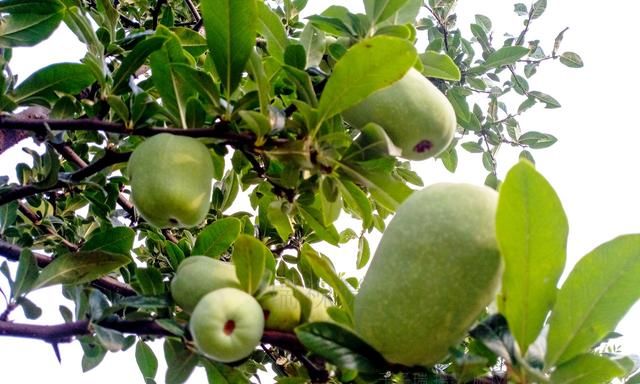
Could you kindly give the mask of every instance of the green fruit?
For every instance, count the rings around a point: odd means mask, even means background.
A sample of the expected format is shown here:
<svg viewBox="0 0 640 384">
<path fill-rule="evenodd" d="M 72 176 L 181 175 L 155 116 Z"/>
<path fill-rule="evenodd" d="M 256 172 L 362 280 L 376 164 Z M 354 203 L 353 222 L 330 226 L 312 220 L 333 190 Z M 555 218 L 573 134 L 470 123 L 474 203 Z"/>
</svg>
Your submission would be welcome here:
<svg viewBox="0 0 640 384">
<path fill-rule="evenodd" d="M 248 357 L 260 342 L 264 329 L 264 321 L 262 309 L 254 297 L 243 291 L 233 288 L 222 288 L 209 293 L 200 300 L 192 314 L 189 325 L 191 334 L 197 348 L 208 357 L 221 362 L 233 362 Z"/>
<path fill-rule="evenodd" d="M 292 331 L 296 326 L 300 324 L 301 310 L 300 303 L 289 286 L 285 285 L 269 286 L 258 300 L 263 309 L 265 320 L 265 328 L 268 329 L 283 331 Z"/>
<path fill-rule="evenodd" d="M 206 218 L 210 205 L 212 188 L 213 162 L 209 151 L 205 145 L 193 138 L 185 137 L 162 133 L 147 139 L 135 149 L 128 163 L 127 173 L 131 186 L 131 200 L 141 216 L 149 223 L 159 228 L 174 227 L 189 227 L 198 225 Z"/>
<path fill-rule="evenodd" d="M 447 148 L 453 138 L 457 124 L 454 109 L 444 95 L 427 79 L 415 69 L 410 69 L 404 77 L 390 86 L 377 91 L 372 94 L 355 106 L 342 113 L 343 117 L 349 124 L 361 129 L 368 123 L 375 123 L 383 128 L 391 140 L 400 150 L 400 156 L 410 160 L 423 160 L 437 155 Z"/>
<path fill-rule="evenodd" d="M 395 216 L 386 228 L 354 303 L 354 321 L 356 331 L 389 361 L 407 366 L 435 364 L 447 355 L 449 348 L 461 341 L 473 323 L 494 298 L 498 288 L 503 267 L 495 235 L 495 216 L 498 194 L 492 189 L 482 186 L 443 183 L 434 185 L 414 193 L 399 207 Z"/>
<path fill-rule="evenodd" d="M 221 288 L 231 287 L 239 289 L 241 287 L 236 275 L 235 267 L 230 263 L 220 261 L 207 256 L 191 256 L 183 261 L 179 266 L 177 271 L 171 282 L 171 293 L 176 303 L 186 312 L 191 313 L 200 299 L 208 293 Z"/>
<path fill-rule="evenodd" d="M 311 306 L 309 315 L 306 322 L 313 322 L 324 321 L 329 322 L 333 321 L 329 315 L 327 311 L 329 307 L 333 306 L 333 303 L 323 294 L 319 292 L 312 289 L 303 287 L 299 287 L 300 291 L 307 297 L 311 300 Z"/>
</svg>

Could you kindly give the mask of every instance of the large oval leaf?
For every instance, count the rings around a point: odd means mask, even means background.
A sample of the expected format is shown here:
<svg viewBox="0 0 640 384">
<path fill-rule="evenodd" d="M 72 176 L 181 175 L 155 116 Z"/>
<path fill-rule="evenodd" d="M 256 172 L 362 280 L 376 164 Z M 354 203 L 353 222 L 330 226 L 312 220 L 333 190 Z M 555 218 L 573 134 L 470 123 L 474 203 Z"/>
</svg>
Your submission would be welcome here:
<svg viewBox="0 0 640 384">
<path fill-rule="evenodd" d="M 118 254 L 129 255 L 134 243 L 135 233 L 130 227 L 114 227 L 93 234 L 85 243 L 80 250 L 85 251 L 98 251 L 109 252 Z"/>
<path fill-rule="evenodd" d="M 338 62 L 324 89 L 319 105 L 319 110 L 321 121 L 345 110 L 362 100 L 370 94 L 377 90 L 390 85 L 404 76 L 417 60 L 417 54 L 415 48 L 409 41 L 389 36 L 378 36 L 362 41 L 350 48 Z"/>
<path fill-rule="evenodd" d="M 238 86 L 251 52 L 255 44 L 257 21 L 257 11 L 256 0 L 201 0 L 201 10 L 208 44 L 211 56 L 225 89 L 225 93 L 228 97 Z"/>
<path fill-rule="evenodd" d="M 0 24 L 0 47 L 20 47 L 33 46 L 50 37 L 52 33 L 56 30 L 63 18 L 65 10 L 64 6 L 60 1 L 54 0 L 5 0 L 0 3 L 0 13 L 5 14 L 4 19 Z"/>
<path fill-rule="evenodd" d="M 236 273 L 239 281 L 244 290 L 250 294 L 256 292 L 259 287 L 266 269 L 267 257 L 272 257 L 271 253 L 267 247 L 259 240 L 252 236 L 243 234 L 238 237 L 235 243 L 232 257 L 232 261 L 236 269 Z"/>
<path fill-rule="evenodd" d="M 461 73 L 458 67 L 453 60 L 447 55 L 432 51 L 427 51 L 419 56 L 424 67 L 422 72 L 426 77 L 445 79 L 445 80 L 458 81 L 461 79 Z"/>
<path fill-rule="evenodd" d="M 640 234 L 621 236 L 601 245 L 586 255 L 578 262 L 558 293 L 557 301 L 549 321 L 549 331 L 547 339 L 547 350 L 545 361 L 548 367 L 565 362 L 587 351 L 611 332 L 626 313 L 640 298 L 640 285 L 637 280 L 640 275 Z"/>
<path fill-rule="evenodd" d="M 312 352 L 324 358 L 331 363 L 342 369 L 354 370 L 364 373 L 377 373 L 385 370 L 386 363 L 383 357 L 374 349 L 356 335 L 347 329 L 336 324 L 325 322 L 314 322 L 301 325 L 295 329 L 296 334 L 301 343 Z"/>
<path fill-rule="evenodd" d="M 503 275 L 501 299 L 499 305 L 521 350 L 525 352 L 530 344 L 536 339 L 542 328 L 545 320 L 555 301 L 558 281 L 564 269 L 568 231 L 568 222 L 559 198 L 549 183 L 529 162 L 523 161 L 512 168 L 508 173 L 501 187 L 497 212 L 496 230 L 501 253 L 505 261 L 505 270 Z"/>
<path fill-rule="evenodd" d="M 34 73 L 17 86 L 14 92 L 15 101 L 18 103 L 26 103 L 36 99 L 43 99 L 48 100 L 56 97 L 54 91 L 72 94 L 78 93 L 83 89 L 93 83 L 95 79 L 91 70 L 86 65 L 77 63 L 56 63 L 42 68 Z"/>
<path fill-rule="evenodd" d="M 576 357 L 556 368 L 551 375 L 551 384 L 596 384 L 607 383 L 615 378 L 623 376 L 626 372 L 620 365 L 604 356 L 589 354 L 584 354 Z"/>
<path fill-rule="evenodd" d="M 124 255 L 111 253 L 100 251 L 82 251 L 74 253 L 69 253 L 58 257 L 43 269 L 34 284 L 33 289 L 41 288 L 57 284 L 79 284 L 89 282 L 97 279 L 131 262 L 131 258 Z"/>
<path fill-rule="evenodd" d="M 199 233 L 192 251 L 192 255 L 203 255 L 213 257 L 218 257 L 229 248 L 240 235 L 241 227 L 241 221 L 233 217 L 230 217 L 217 220 L 203 229 L 203 231 Z"/>
</svg>

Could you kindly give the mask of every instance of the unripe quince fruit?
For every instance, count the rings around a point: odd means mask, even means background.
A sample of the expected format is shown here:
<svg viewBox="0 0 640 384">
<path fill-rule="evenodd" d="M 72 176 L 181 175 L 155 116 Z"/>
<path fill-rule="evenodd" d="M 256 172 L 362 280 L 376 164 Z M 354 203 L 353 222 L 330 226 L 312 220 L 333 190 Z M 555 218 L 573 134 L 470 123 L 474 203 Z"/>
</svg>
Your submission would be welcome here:
<svg viewBox="0 0 640 384">
<path fill-rule="evenodd" d="M 225 262 L 206 256 L 191 256 L 183 261 L 179 266 L 177 271 L 171 282 L 171 294 L 177 304 L 186 312 L 191 313 L 194 309 L 200 299 L 208 293 L 221 288 L 230 287 L 240 289 L 240 283 L 236 275 L 235 267 L 230 263 Z"/>
<path fill-rule="evenodd" d="M 286 285 L 275 285 L 267 288 L 259 298 L 258 301 L 263 309 L 265 320 L 265 329 L 284 331 L 292 331 L 296 326 L 300 324 L 301 310 L 300 304 L 298 300 L 295 296 L 292 289 Z"/>
<path fill-rule="evenodd" d="M 135 149 L 128 163 L 127 173 L 131 186 L 131 196 L 133 204 L 144 219 L 151 224 L 159 228 L 174 227 L 189 227 L 198 225 L 205 219 L 210 207 L 212 187 L 211 181 L 214 173 L 213 162 L 209 151 L 205 145 L 193 138 L 162 133 L 147 139 Z"/>
<path fill-rule="evenodd" d="M 453 138 L 457 124 L 454 110 L 446 97 L 427 79 L 418 70 L 410 69 L 404 77 L 388 87 L 378 90 L 353 107 L 342 113 L 345 121 L 358 128 L 362 128 L 368 123 L 375 123 L 383 128 L 391 140 L 400 150 L 400 157 L 411 160 L 421 160 L 435 156 L 447 148 Z"/>
<path fill-rule="evenodd" d="M 302 322 L 302 308 L 298 299 L 295 295 L 292 288 L 286 285 L 276 285 L 267 288 L 258 300 L 263 309 L 265 317 L 265 328 L 268 329 L 284 331 L 291 331 Z M 310 311 L 306 322 L 329 321 L 333 321 L 326 310 L 333 305 L 329 299 L 321 293 L 309 288 L 297 286 L 296 289 L 310 300 Z"/>
<path fill-rule="evenodd" d="M 311 307 L 309 315 L 306 321 L 309 322 L 318 322 L 320 321 L 329 322 L 333 321 L 327 312 L 328 308 L 333 306 L 333 303 L 322 293 L 309 288 L 303 287 L 298 287 L 303 294 L 310 299 L 311 303 Z"/>
<path fill-rule="evenodd" d="M 209 293 L 200 300 L 194 310 L 189 323 L 190 331 L 196 346 L 202 353 L 215 360 L 222 362 L 233 362 L 248 357 L 260 342 L 264 329 L 264 320 L 262 310 L 256 299 L 244 291 L 234 288 L 222 288 Z"/>
<path fill-rule="evenodd" d="M 495 232 L 496 191 L 483 186 L 444 183 L 436 184 L 414 193 L 402 204 L 384 232 L 369 269 L 366 274 L 354 304 L 354 329 L 390 362 L 410 366 L 431 366 L 447 355 L 449 348 L 461 341 L 470 327 L 496 295 L 503 268 L 503 262 L 498 250 Z"/>
</svg>

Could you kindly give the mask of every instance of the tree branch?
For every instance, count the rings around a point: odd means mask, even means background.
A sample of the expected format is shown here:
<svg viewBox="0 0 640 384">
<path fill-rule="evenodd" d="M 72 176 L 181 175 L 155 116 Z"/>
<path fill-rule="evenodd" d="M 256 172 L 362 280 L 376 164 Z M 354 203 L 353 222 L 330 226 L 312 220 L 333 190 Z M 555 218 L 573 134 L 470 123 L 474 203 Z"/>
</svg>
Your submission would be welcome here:
<svg viewBox="0 0 640 384">
<path fill-rule="evenodd" d="M 91 284 L 95 287 L 104 291 L 116 293 L 125 296 L 134 296 L 138 294 L 131 286 L 111 277 L 103 277 L 92 282 Z M 11 261 L 18 261 L 22 250 L 21 248 L 17 246 L 0 239 L 0 256 L 1 256 Z M 34 252 L 33 253 L 37 263 L 40 267 L 44 267 L 51 263 L 54 260 L 48 256 Z"/>
<path fill-rule="evenodd" d="M 143 136 L 147 137 L 162 133 L 166 133 L 197 138 L 211 138 L 218 139 L 230 144 L 239 143 L 246 145 L 253 145 L 255 138 L 252 134 L 246 134 L 231 132 L 227 129 L 229 125 L 225 122 L 217 123 L 211 128 L 200 128 L 192 129 L 149 127 L 134 129 L 127 128 L 124 124 L 110 122 L 94 119 L 72 119 L 50 120 L 23 120 L 15 118 L 0 117 L 0 130 L 16 130 L 31 131 L 46 137 L 49 130 L 72 131 L 100 131 L 112 133 Z"/>
</svg>

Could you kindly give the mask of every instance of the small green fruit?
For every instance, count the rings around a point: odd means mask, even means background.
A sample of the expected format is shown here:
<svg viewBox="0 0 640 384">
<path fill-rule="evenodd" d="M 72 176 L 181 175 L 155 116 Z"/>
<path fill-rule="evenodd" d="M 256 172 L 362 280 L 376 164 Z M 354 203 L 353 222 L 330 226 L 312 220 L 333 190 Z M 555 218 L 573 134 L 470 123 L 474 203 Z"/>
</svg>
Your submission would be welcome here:
<svg viewBox="0 0 640 384">
<path fill-rule="evenodd" d="M 142 217 L 149 223 L 159 228 L 174 227 L 190 227 L 198 225 L 205 219 L 210 206 L 212 187 L 211 181 L 214 173 L 213 162 L 207 147 L 194 138 L 185 137 L 162 133 L 147 139 L 135 149 L 128 163 L 127 173 L 131 186 L 131 197 L 134 205 Z"/>
<path fill-rule="evenodd" d="M 171 282 L 171 293 L 176 303 L 186 312 L 191 313 L 200 299 L 208 293 L 221 288 L 231 287 L 240 289 L 240 283 L 236 276 L 235 267 L 230 263 L 220 261 L 207 256 L 191 256 L 183 261 L 179 266 L 175 276 Z"/>
<path fill-rule="evenodd" d="M 363 128 L 369 122 L 375 123 L 383 128 L 391 140 L 400 150 L 400 156 L 410 160 L 423 160 L 437 155 L 447 148 L 452 140 L 457 126 L 455 113 L 453 108 L 445 96 L 427 79 L 415 69 L 410 69 L 404 77 L 390 86 L 377 91 L 372 94 L 355 106 L 342 113 L 345 120 L 350 124 L 358 128 Z"/>
<path fill-rule="evenodd" d="M 289 286 L 285 285 L 269 286 L 258 300 L 263 309 L 265 320 L 265 328 L 268 329 L 283 331 L 292 331 L 296 326 L 300 324 L 301 310 L 300 303 Z"/>
<path fill-rule="evenodd" d="M 354 323 L 356 331 L 390 362 L 410 366 L 418 365 L 431 366 L 447 355 L 449 348 L 462 340 L 470 327 L 495 296 L 500 282 L 503 266 L 496 239 L 495 220 L 497 193 L 490 188 L 471 185 L 442 183 L 436 184 L 414 193 L 399 207 L 395 216 L 386 228 L 354 303 Z"/>
<path fill-rule="evenodd" d="M 262 309 L 254 297 L 243 291 L 233 288 L 222 288 L 209 293 L 200 300 L 192 314 L 189 325 L 191 334 L 197 348 L 205 355 L 217 361 L 226 363 L 236 361 L 248 357 L 260 342 L 264 329 L 264 321 Z"/>
</svg>

